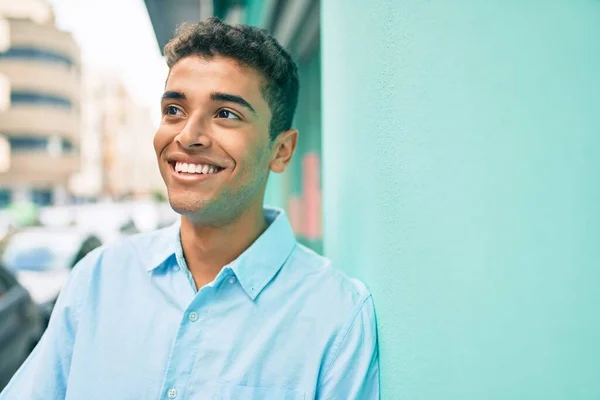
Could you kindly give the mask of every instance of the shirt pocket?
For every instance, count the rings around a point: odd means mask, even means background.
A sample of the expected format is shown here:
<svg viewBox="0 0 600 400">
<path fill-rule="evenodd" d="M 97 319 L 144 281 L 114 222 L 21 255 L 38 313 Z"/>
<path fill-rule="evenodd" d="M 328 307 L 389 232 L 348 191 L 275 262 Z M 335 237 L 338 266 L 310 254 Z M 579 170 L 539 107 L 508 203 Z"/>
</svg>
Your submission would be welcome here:
<svg viewBox="0 0 600 400">
<path fill-rule="evenodd" d="M 279 388 L 242 386 L 234 385 L 220 385 L 213 400 L 305 400 L 305 393 L 292 390 L 288 390 Z"/>
</svg>

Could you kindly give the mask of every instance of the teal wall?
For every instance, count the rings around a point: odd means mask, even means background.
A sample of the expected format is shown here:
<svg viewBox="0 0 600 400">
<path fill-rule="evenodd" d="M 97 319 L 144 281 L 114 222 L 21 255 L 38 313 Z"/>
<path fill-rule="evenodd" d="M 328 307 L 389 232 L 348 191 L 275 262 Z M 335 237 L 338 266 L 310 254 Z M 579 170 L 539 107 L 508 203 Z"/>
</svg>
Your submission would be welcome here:
<svg viewBox="0 0 600 400">
<path fill-rule="evenodd" d="M 285 183 L 283 175 L 274 173 L 270 173 L 268 180 L 267 187 L 265 193 L 264 204 L 270 206 L 285 209 L 286 205 Z"/>
<path fill-rule="evenodd" d="M 291 213 L 290 206 L 291 200 L 302 203 L 302 215 L 299 221 L 292 219 L 298 241 L 316 251 L 322 254 L 322 235 L 309 234 L 308 229 L 300 228 L 294 222 L 306 222 L 308 214 L 316 213 L 321 214 L 321 207 L 315 210 L 308 210 L 306 187 L 307 179 L 304 173 L 303 164 L 307 155 L 316 155 L 321 159 L 321 72 L 320 53 L 317 49 L 310 59 L 299 61 L 300 92 L 293 126 L 300 131 L 296 151 L 286 171 L 282 174 L 271 173 L 269 179 L 265 196 L 265 204 L 282 208 Z"/>
<path fill-rule="evenodd" d="M 285 174 L 289 184 L 284 186 L 286 199 L 292 197 L 306 199 L 305 187 L 306 179 L 303 173 L 303 162 L 308 154 L 316 154 L 321 158 L 321 72 L 320 52 L 318 48 L 310 59 L 299 61 L 300 92 L 294 122 L 294 127 L 299 130 L 299 138 L 297 148 L 290 165 Z M 322 238 L 309 237 L 302 229 L 297 235 L 300 242 L 318 252 L 322 252 Z M 305 204 L 304 214 L 311 212 Z M 321 213 L 321 208 L 313 212 Z"/>
<path fill-rule="evenodd" d="M 262 27 L 261 24 L 263 17 L 264 9 L 264 5 L 262 1 L 258 0 L 247 0 L 245 10 L 245 23 L 251 25 Z"/>
<path fill-rule="evenodd" d="M 600 62 L 600 0 L 478 2 L 324 0 L 322 4 L 324 231 L 324 251 L 341 268 L 363 279 L 373 292 L 378 313 L 382 370 L 382 399 L 600 399 Z"/>
</svg>

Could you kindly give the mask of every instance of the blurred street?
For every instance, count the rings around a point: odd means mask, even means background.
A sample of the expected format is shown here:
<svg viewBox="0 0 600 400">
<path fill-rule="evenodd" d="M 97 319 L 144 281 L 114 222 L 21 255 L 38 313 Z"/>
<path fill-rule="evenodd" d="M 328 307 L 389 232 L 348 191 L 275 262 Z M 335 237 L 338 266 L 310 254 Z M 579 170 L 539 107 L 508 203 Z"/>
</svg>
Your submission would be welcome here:
<svg viewBox="0 0 600 400">
<path fill-rule="evenodd" d="M 158 171 L 151 142 L 161 113 L 157 109 L 165 68 L 153 35 L 146 10 L 142 2 L 126 2 L 134 17 L 126 19 L 138 32 L 138 53 L 125 51 L 125 57 L 137 57 L 138 63 L 145 63 L 146 75 L 127 81 L 136 61 L 107 62 L 107 54 L 123 54 L 124 43 L 118 42 L 126 27 L 99 45 L 94 31 L 99 13 L 111 15 L 114 4 L 88 8 L 81 3 L 66 1 L 25 0 L 20 2 L 0 1 L 0 391 L 35 345 L 46 327 L 54 304 L 73 267 L 93 249 L 136 233 L 171 225 L 177 217 L 166 201 L 164 185 Z M 145 42 L 146 54 L 141 50 Z"/>
</svg>

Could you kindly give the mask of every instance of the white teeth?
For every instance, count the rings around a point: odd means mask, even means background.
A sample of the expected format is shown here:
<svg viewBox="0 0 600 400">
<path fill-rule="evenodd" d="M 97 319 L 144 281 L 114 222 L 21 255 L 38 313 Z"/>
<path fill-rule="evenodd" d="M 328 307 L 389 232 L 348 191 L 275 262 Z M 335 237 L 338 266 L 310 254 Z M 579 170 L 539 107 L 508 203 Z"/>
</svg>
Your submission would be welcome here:
<svg viewBox="0 0 600 400">
<path fill-rule="evenodd" d="M 187 173 L 208 174 L 212 174 L 218 172 L 218 168 L 214 166 L 207 164 L 191 164 L 179 162 L 175 162 L 175 171 L 178 172 Z"/>
</svg>

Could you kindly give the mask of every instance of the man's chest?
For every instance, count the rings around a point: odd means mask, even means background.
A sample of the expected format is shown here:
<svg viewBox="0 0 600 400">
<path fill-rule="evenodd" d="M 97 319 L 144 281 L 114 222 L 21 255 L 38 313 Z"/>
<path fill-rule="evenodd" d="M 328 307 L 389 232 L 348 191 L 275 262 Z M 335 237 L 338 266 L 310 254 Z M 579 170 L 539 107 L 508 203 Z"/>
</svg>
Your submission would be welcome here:
<svg viewBox="0 0 600 400">
<path fill-rule="evenodd" d="M 244 298 L 242 293 L 231 291 L 226 299 L 206 291 L 206 295 L 197 297 L 185 307 L 159 297 L 148 297 L 146 301 L 116 296 L 89 311 L 80 323 L 70 372 L 68 398 L 159 399 L 234 399 L 238 400 L 259 399 L 300 399 L 313 398 L 326 341 L 314 320 L 304 317 L 293 307 L 262 307 Z"/>
</svg>

